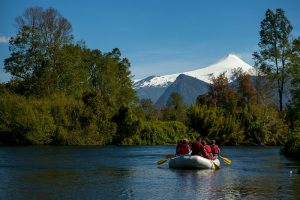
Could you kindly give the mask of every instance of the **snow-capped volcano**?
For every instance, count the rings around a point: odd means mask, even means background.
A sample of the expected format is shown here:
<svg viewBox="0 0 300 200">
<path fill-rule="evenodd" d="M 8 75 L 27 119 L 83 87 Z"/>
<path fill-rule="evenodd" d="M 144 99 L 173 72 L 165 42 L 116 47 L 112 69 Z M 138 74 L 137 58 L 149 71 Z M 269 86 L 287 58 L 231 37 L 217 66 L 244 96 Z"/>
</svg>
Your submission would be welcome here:
<svg viewBox="0 0 300 200">
<path fill-rule="evenodd" d="M 222 73 L 226 72 L 226 76 L 229 78 L 231 77 L 233 69 L 240 68 L 244 71 L 249 72 L 252 68 L 252 66 L 251 66 L 242 60 L 237 56 L 232 54 L 229 54 L 228 56 L 213 64 L 206 67 L 203 67 L 199 69 L 191 71 L 179 73 L 169 75 L 157 76 L 153 76 L 137 81 L 135 81 L 134 86 L 135 89 L 147 87 L 165 87 L 169 85 L 175 81 L 177 77 L 181 74 L 187 75 L 198 79 L 208 83 L 210 83 L 210 78 L 212 75 L 216 77 Z"/>
</svg>

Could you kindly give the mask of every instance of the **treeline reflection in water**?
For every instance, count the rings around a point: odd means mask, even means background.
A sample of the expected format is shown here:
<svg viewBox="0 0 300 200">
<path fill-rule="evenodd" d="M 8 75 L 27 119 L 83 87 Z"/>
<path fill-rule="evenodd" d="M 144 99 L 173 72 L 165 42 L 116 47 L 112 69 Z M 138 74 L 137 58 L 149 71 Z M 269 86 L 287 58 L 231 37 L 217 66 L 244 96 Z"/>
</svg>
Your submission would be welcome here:
<svg viewBox="0 0 300 200">
<path fill-rule="evenodd" d="M 29 146 L 25 147 L 0 147 L 0 174 L 1 178 L 0 191 L 0 199 L 173 199 L 277 199 L 299 199 L 300 189 L 300 175 L 296 173 L 300 169 L 300 164 L 281 155 L 279 147 L 221 147 L 222 154 L 232 160 L 232 164 L 228 165 L 221 161 L 221 170 L 181 170 L 169 169 L 167 163 L 157 166 L 156 161 L 162 159 L 166 155 L 174 153 L 174 146 L 143 146 L 121 147 L 110 146 L 106 147 L 63 147 L 41 146 Z"/>
</svg>

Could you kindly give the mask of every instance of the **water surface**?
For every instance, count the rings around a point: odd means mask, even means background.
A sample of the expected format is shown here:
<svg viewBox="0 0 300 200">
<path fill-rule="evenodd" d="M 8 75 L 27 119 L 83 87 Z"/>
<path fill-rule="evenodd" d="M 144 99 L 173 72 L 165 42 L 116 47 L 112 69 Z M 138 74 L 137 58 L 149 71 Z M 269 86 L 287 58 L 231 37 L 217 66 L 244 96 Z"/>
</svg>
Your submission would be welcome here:
<svg viewBox="0 0 300 200">
<path fill-rule="evenodd" d="M 228 165 L 221 161 L 221 169 L 216 171 L 210 170 L 181 170 L 169 169 L 167 163 L 160 166 L 155 165 L 157 160 L 163 159 L 165 155 L 174 153 L 175 146 L 153 146 L 119 147 L 112 146 L 104 147 L 77 147 L 43 146 L 27 146 L 23 147 L 0 147 L 0 199 L 173 199 L 295 199 L 300 199 L 300 175 L 296 173 L 300 166 L 299 162 L 289 160 L 280 153 L 280 147 L 221 147 L 221 153 L 232 160 L 232 164 Z"/>
</svg>

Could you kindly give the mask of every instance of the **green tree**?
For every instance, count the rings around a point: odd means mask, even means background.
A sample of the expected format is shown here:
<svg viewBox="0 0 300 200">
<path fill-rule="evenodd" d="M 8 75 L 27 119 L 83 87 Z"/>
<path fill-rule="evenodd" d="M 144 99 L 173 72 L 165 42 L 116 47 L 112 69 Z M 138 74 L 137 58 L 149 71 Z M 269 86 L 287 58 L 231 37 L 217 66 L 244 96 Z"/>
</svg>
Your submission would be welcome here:
<svg viewBox="0 0 300 200">
<path fill-rule="evenodd" d="M 292 46 L 291 69 L 290 67 L 291 79 L 291 84 L 290 89 L 291 95 L 291 99 L 289 103 L 289 113 L 288 117 L 290 124 L 291 128 L 293 129 L 297 127 L 300 127 L 300 36 L 293 41 Z"/>
<path fill-rule="evenodd" d="M 85 110 L 84 115 L 81 115 L 80 118 L 81 127 L 88 127 L 86 134 L 91 136 L 90 131 L 89 132 L 90 127 L 95 127 L 95 128 L 94 134 L 92 138 L 93 140 L 89 143 L 102 144 L 110 144 L 115 136 L 116 132 L 116 124 L 112 122 L 109 111 L 105 108 L 105 103 L 104 103 L 102 98 L 101 97 L 97 92 L 93 91 L 94 92 L 87 92 L 83 94 L 82 99 L 83 102 L 85 106 Z"/>
<path fill-rule="evenodd" d="M 240 105 L 248 104 L 252 104 L 256 103 L 255 100 L 256 95 L 256 91 L 254 86 L 252 83 L 251 77 L 248 73 L 244 72 L 243 72 L 240 68 L 233 71 L 233 78 L 236 82 L 236 88 L 237 94 L 239 97 Z"/>
<path fill-rule="evenodd" d="M 188 120 L 188 125 L 199 133 L 203 137 L 213 138 L 221 142 L 221 143 L 232 144 L 236 145 L 242 143 L 244 140 L 244 131 L 239 120 L 235 115 L 226 113 L 225 114 L 224 109 L 214 106 L 209 107 L 206 105 L 195 104 L 190 107 L 187 112 Z"/>
<path fill-rule="evenodd" d="M 298 160 L 300 160 L 300 130 L 295 130 L 289 137 L 283 148 L 283 153 Z"/>
<path fill-rule="evenodd" d="M 126 106 L 121 106 L 118 112 L 113 116 L 112 121 L 116 123 L 117 125 L 117 132 L 114 138 L 113 143 L 116 144 L 122 144 L 123 140 L 134 135 L 138 133 L 141 127 L 140 121 L 137 118 L 132 111 L 132 110 L 130 107 Z"/>
<path fill-rule="evenodd" d="M 181 110 L 185 108 L 185 107 L 182 96 L 178 93 L 176 92 L 172 92 L 174 93 L 171 93 L 167 101 L 166 105 L 169 109 L 170 108 L 177 110 Z"/>
<path fill-rule="evenodd" d="M 90 85 L 99 92 L 104 101 L 113 114 L 117 112 L 121 105 L 130 105 L 137 99 L 136 94 L 132 86 L 130 71 L 130 64 L 127 58 L 121 58 L 121 53 L 118 49 L 114 49 L 110 52 L 105 54 L 101 54 L 101 52 L 96 50 L 91 52 L 90 59 L 89 68 Z"/>
<path fill-rule="evenodd" d="M 209 85 L 208 90 L 208 98 L 209 100 L 211 105 L 214 105 L 222 108 L 228 111 L 229 112 L 233 112 L 235 109 L 237 105 L 237 100 L 238 102 L 236 91 L 232 88 L 230 87 L 228 78 L 224 75 L 226 74 L 224 72 L 217 77 L 211 77 L 211 79 L 212 83 Z"/>
<path fill-rule="evenodd" d="M 51 140 L 56 128 L 52 117 L 49 111 L 49 104 L 46 100 L 28 99 L 24 97 L 13 94 L 7 93 L 0 96 L 0 144 L 50 144 Z"/>
<path fill-rule="evenodd" d="M 141 99 L 138 104 L 137 107 L 138 108 L 142 110 L 144 116 L 147 121 L 152 120 L 158 119 L 157 118 L 157 113 L 155 108 L 154 107 L 151 99 Z"/>
<path fill-rule="evenodd" d="M 168 99 L 166 104 L 166 108 L 162 109 L 163 117 L 164 120 L 171 121 L 179 121 L 184 122 L 186 121 L 186 117 L 185 113 L 186 109 L 186 105 L 184 104 L 182 96 L 178 93 L 176 92 L 172 92 L 174 93 L 171 93 Z"/>
<path fill-rule="evenodd" d="M 292 52 L 292 56 L 291 71 L 292 77 L 291 86 L 292 84 L 291 91 L 293 99 L 294 102 L 298 109 L 299 108 L 300 110 L 300 37 L 299 37 L 293 41 Z"/>
<path fill-rule="evenodd" d="M 28 8 L 23 15 L 16 18 L 16 23 L 18 31 L 17 35 L 11 38 L 9 48 L 11 55 L 9 58 L 5 59 L 5 70 L 11 74 L 13 79 L 18 83 L 21 84 L 24 90 L 20 89 L 20 91 L 26 91 L 29 93 L 34 92 L 39 95 L 46 92 L 50 94 L 52 80 L 55 75 L 54 70 L 58 61 L 57 52 L 65 45 L 70 43 L 73 37 L 71 34 L 72 27 L 68 20 L 61 16 L 59 12 L 52 8 L 45 9 L 38 7 Z"/>
<path fill-rule="evenodd" d="M 265 17 L 262 21 L 260 25 L 260 43 L 259 41 L 260 52 L 255 52 L 255 58 L 261 62 L 261 67 L 263 68 L 263 72 L 268 75 L 271 81 L 276 81 L 276 86 L 278 94 L 279 100 L 279 107 L 281 112 L 283 109 L 283 102 L 284 86 L 288 79 L 287 67 L 288 65 L 290 55 L 289 54 L 290 43 L 289 38 L 293 27 L 290 22 L 286 17 L 284 11 L 281 9 L 276 9 L 275 14 L 272 10 L 268 9 L 265 14 Z"/>
</svg>

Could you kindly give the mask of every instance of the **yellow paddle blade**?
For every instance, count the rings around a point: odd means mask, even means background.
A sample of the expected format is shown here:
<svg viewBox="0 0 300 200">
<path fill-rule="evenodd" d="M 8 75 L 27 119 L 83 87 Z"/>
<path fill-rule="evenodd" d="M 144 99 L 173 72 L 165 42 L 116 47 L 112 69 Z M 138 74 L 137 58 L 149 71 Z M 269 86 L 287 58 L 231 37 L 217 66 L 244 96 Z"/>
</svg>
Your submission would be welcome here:
<svg viewBox="0 0 300 200">
<path fill-rule="evenodd" d="M 160 165 L 166 162 L 170 159 L 176 156 L 172 154 L 170 154 L 165 156 L 166 159 L 157 161 L 157 165 Z"/>
<path fill-rule="evenodd" d="M 161 160 L 157 161 L 157 165 L 160 165 L 164 163 L 170 159 L 163 159 L 165 160 Z"/>
<path fill-rule="evenodd" d="M 225 163 L 230 164 L 231 164 L 232 161 L 228 158 L 220 156 L 223 160 Z"/>
<path fill-rule="evenodd" d="M 165 156 L 166 159 L 170 159 L 176 156 L 174 154 L 170 154 Z"/>
</svg>

